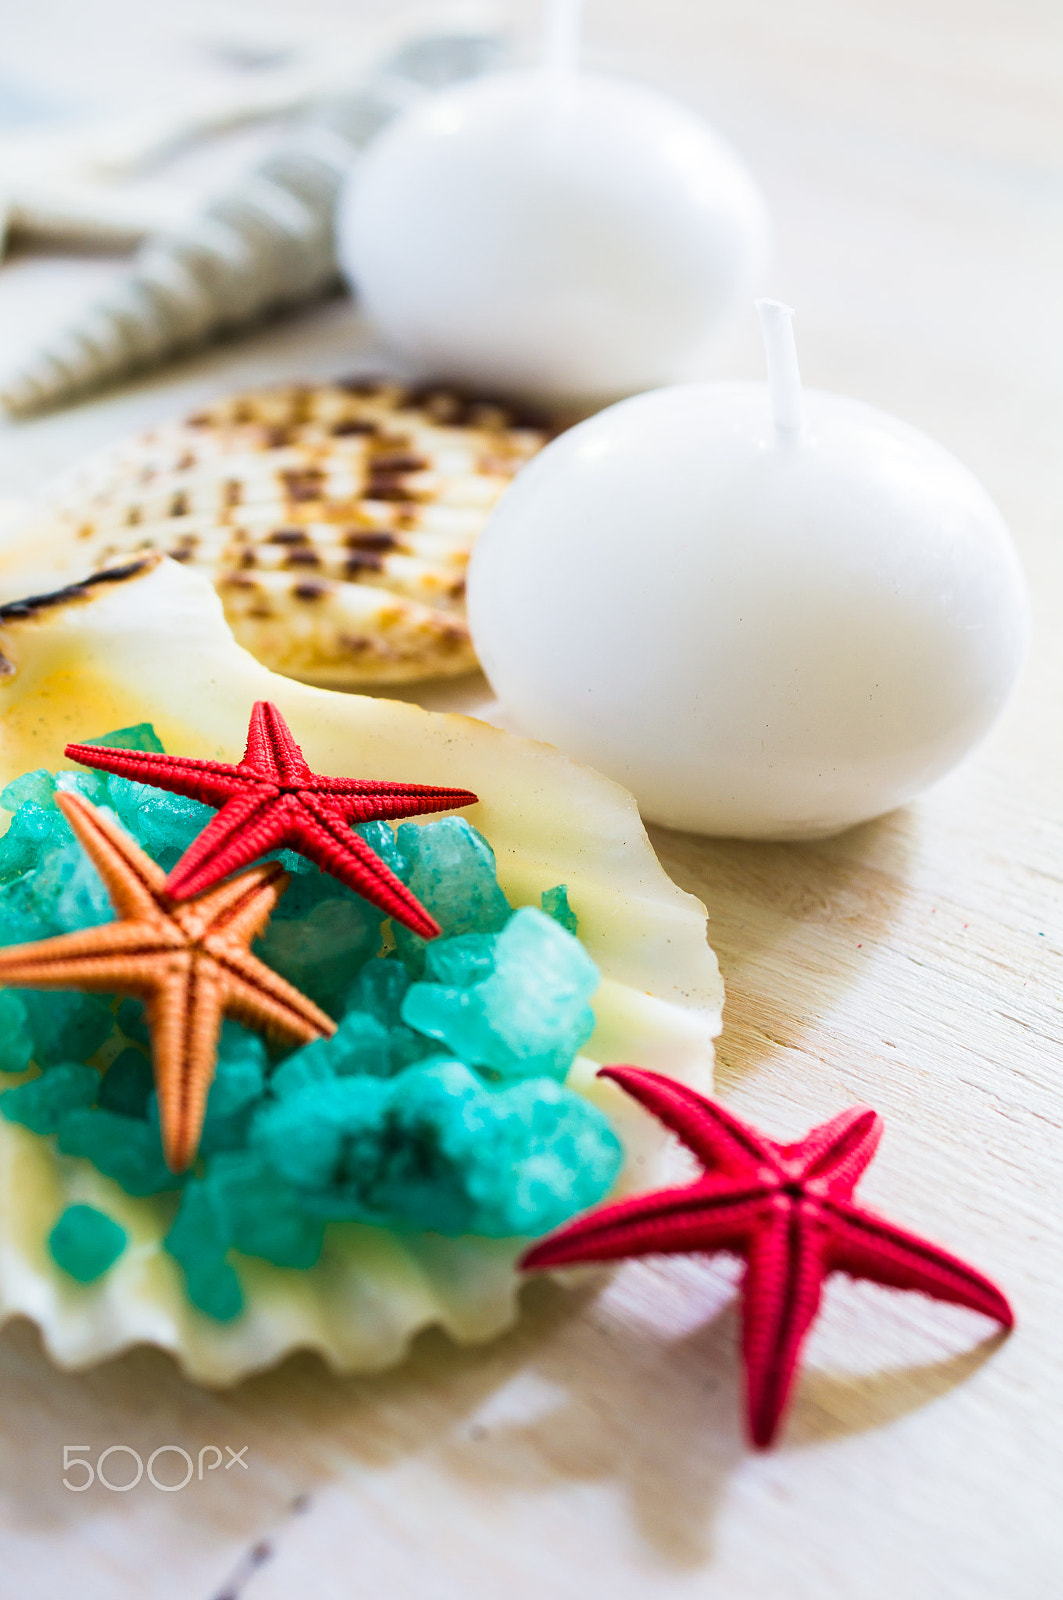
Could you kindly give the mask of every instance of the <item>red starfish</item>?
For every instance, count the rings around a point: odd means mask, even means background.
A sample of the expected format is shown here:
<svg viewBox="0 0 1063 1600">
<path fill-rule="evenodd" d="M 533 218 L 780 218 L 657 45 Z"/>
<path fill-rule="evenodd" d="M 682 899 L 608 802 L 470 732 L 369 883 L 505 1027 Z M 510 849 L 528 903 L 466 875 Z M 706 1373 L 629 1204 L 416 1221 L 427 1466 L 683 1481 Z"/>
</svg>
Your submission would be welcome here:
<svg viewBox="0 0 1063 1600">
<path fill-rule="evenodd" d="M 426 939 L 440 934 L 439 924 L 353 829 L 354 822 L 408 817 L 473 804 L 478 796 L 466 790 L 325 776 L 311 772 L 283 717 L 272 703 L 260 700 L 253 707 L 244 759 L 237 764 L 74 743 L 66 746 L 66 756 L 81 763 L 222 808 L 191 845 L 165 881 L 167 892 L 178 902 L 208 890 L 233 872 L 279 847 L 293 848 Z"/>
<path fill-rule="evenodd" d="M 852 1107 L 789 1146 L 773 1141 L 686 1086 L 658 1074 L 629 1067 L 607 1067 L 600 1075 L 613 1079 L 678 1135 L 704 1165 L 705 1173 L 692 1184 L 636 1196 L 579 1218 L 528 1251 L 521 1264 L 528 1269 L 657 1253 L 728 1251 L 743 1256 L 743 1340 L 749 1429 L 754 1443 L 763 1448 L 773 1439 L 795 1377 L 802 1345 L 818 1309 L 825 1277 L 833 1270 L 971 1307 L 1010 1328 L 1015 1318 L 1007 1301 L 991 1282 L 951 1255 L 851 1202 L 856 1183 L 875 1153 L 884 1125 L 870 1108 Z"/>
</svg>

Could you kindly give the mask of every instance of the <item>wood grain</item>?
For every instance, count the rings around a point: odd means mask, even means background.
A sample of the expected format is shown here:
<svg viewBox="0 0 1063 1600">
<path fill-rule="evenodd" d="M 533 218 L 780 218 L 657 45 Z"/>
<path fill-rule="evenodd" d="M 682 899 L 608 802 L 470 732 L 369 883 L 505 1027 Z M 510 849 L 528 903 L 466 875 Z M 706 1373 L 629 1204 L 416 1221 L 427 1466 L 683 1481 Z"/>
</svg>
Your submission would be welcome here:
<svg viewBox="0 0 1063 1600">
<path fill-rule="evenodd" d="M 906 810 L 814 846 L 763 846 L 654 833 L 667 870 L 705 900 L 729 995 L 718 1085 L 728 1103 L 785 1136 L 857 1099 L 883 1111 L 888 1133 L 860 1194 L 995 1275 L 1016 1302 L 1020 1326 L 1004 1342 L 973 1314 L 843 1280 L 832 1284 L 781 1448 L 753 1457 L 740 1436 L 731 1269 L 688 1261 L 638 1264 L 567 1290 L 533 1284 L 519 1329 L 486 1350 L 463 1351 L 426 1336 L 403 1369 L 373 1380 L 338 1379 L 307 1357 L 218 1395 L 187 1386 L 164 1357 L 143 1350 L 88 1374 L 55 1373 L 26 1326 L 0 1335 L 0 1594 L 26 1600 L 74 1591 L 83 1600 L 410 1596 L 414 1600 L 688 1600 L 1049 1600 L 1063 1592 L 1061 1477 L 1063 891 L 1063 529 L 1063 397 L 1063 113 L 1057 93 L 1063 41 L 1058 7 L 1035 0 L 813 0 L 796 8 L 776 0 L 598 0 L 587 7 L 594 59 L 670 87 L 708 112 L 742 146 L 770 194 L 778 231 L 771 291 L 795 303 L 805 379 L 886 406 L 934 433 L 981 474 L 1012 524 L 1032 581 L 1035 646 L 1019 696 L 993 737 L 953 776 Z M 304 322 L 253 338 L 112 397 L 0 434 L 0 495 L 19 495 L 77 451 L 230 386 L 335 369 L 368 344 L 352 313 L 339 303 Z M 62 1444 L 152 1449 L 248 1444 L 248 1469 L 218 1470 L 180 1493 L 63 1489 Z M 22 262 L 0 274 L 0 335 L 51 309 L 108 264 Z M 725 370 L 759 375 L 751 316 Z M 128 3 L 106 0 L 99 26 L 134 28 Z"/>
</svg>

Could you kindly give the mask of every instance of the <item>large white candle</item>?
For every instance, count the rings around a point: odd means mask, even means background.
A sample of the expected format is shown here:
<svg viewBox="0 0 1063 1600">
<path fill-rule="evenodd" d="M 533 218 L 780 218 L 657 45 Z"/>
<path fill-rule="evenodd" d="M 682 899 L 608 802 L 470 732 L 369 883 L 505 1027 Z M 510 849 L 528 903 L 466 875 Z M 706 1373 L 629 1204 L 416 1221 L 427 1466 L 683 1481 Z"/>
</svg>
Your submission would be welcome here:
<svg viewBox="0 0 1063 1600">
<path fill-rule="evenodd" d="M 576 70 L 576 15 L 571 0 L 556 0 L 548 15 L 548 60 L 538 71 L 497 73 L 437 97 L 390 125 L 359 163 L 339 213 L 340 259 L 368 314 L 394 348 L 422 375 L 549 402 L 599 402 L 702 370 L 705 349 L 752 292 L 766 257 L 765 207 L 743 165 L 703 120 L 671 99 L 634 84 Z"/>
<path fill-rule="evenodd" d="M 1027 598 L 1020 565 L 1001 515 L 973 473 L 923 433 L 854 399 L 800 387 L 788 307 L 762 305 L 770 382 L 678 386 L 626 400 L 562 435 L 525 469 L 501 500 L 474 552 L 467 593 L 474 644 L 494 689 L 523 728 L 612 775 L 634 791 L 646 816 L 680 828 L 749 837 L 808 837 L 840 829 L 900 804 L 949 769 L 989 728 L 1016 681 L 1028 642 Z"/>
</svg>

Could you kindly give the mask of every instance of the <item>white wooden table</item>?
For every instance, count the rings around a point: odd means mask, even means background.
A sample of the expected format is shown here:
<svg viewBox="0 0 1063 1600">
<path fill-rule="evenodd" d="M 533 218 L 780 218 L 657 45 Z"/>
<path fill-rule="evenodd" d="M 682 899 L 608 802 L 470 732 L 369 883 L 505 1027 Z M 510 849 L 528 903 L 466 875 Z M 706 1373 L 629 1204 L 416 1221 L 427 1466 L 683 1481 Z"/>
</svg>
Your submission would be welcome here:
<svg viewBox="0 0 1063 1600">
<path fill-rule="evenodd" d="M 1063 292 L 1063 25 L 1050 0 L 589 0 L 591 59 L 671 88 L 705 110 L 741 145 L 769 193 L 778 227 L 771 291 L 795 304 L 805 379 L 890 408 L 933 433 L 979 472 L 1010 520 L 1031 576 L 1037 635 L 1025 682 L 996 734 L 958 772 L 914 806 L 822 845 L 756 846 L 655 834 L 667 869 L 706 901 L 728 993 L 717 1087 L 730 1106 L 786 1136 L 858 1099 L 884 1113 L 888 1135 L 861 1191 L 867 1201 L 968 1258 L 1002 1283 L 1018 1307 L 1019 1329 L 1002 1343 L 973 1314 L 841 1280 L 830 1287 L 787 1429 L 773 1454 L 751 1455 L 740 1431 L 732 1272 L 686 1260 L 629 1265 L 594 1288 L 530 1287 L 519 1329 L 486 1350 L 458 1350 L 428 1335 L 400 1371 L 371 1380 L 339 1379 L 305 1357 L 220 1394 L 192 1388 L 159 1353 L 144 1349 L 82 1376 L 56 1373 L 26 1325 L 0 1333 L 0 1595 L 25 1600 L 175 1600 L 408 1597 L 412 1600 L 711 1600 L 1049 1600 L 1063 1592 L 1061 1133 L 1063 1062 L 1063 711 Z M 244 382 L 342 370 L 366 344 L 351 310 L 339 302 L 110 396 L 0 433 L 0 496 L 19 496 L 85 448 Z M 62 1446 L 130 1445 L 144 1456 L 163 1444 L 243 1448 L 246 1462 L 169 1496 L 143 1483 L 127 1494 L 62 1487 Z M 0 342 L 10 345 L 113 263 L 23 257 L 0 270 Z M 151 64 L 180 8 L 106 0 L 79 11 L 72 47 Z M 71 6 L 41 0 L 11 44 L 31 56 L 49 29 L 60 51 Z M 759 375 L 751 315 L 727 375 Z"/>
</svg>

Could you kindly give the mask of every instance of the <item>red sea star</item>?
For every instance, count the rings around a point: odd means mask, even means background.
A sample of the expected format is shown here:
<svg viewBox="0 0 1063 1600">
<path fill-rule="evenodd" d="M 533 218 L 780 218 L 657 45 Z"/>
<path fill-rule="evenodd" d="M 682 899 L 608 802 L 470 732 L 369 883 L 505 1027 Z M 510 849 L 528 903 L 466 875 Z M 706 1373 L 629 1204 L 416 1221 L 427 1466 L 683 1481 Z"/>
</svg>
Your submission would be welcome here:
<svg viewBox="0 0 1063 1600">
<path fill-rule="evenodd" d="M 474 804 L 478 796 L 466 790 L 325 776 L 311 771 L 282 715 L 272 703 L 260 700 L 253 707 L 244 759 L 238 764 L 74 743 L 66 746 L 66 755 L 85 765 L 149 784 L 221 808 L 170 873 L 165 888 L 178 901 L 208 890 L 232 872 L 283 846 L 294 849 L 426 939 L 440 934 L 439 926 L 415 897 L 353 829 L 354 823 L 407 817 Z"/>
<path fill-rule="evenodd" d="M 856 1183 L 873 1156 L 883 1129 L 881 1117 L 866 1107 L 853 1107 L 789 1145 L 779 1144 L 739 1121 L 716 1103 L 659 1074 L 628 1067 L 608 1067 L 600 1074 L 613 1079 L 678 1135 L 704 1166 L 704 1174 L 692 1184 L 633 1197 L 579 1218 L 528 1251 L 521 1265 L 531 1269 L 657 1253 L 730 1251 L 746 1258 L 742 1289 L 748 1425 L 754 1444 L 764 1447 L 773 1440 L 796 1374 L 801 1347 L 818 1310 L 825 1277 L 833 1270 L 971 1307 L 1011 1328 L 1014 1316 L 1006 1299 L 991 1282 L 948 1253 L 852 1203 Z"/>
</svg>

